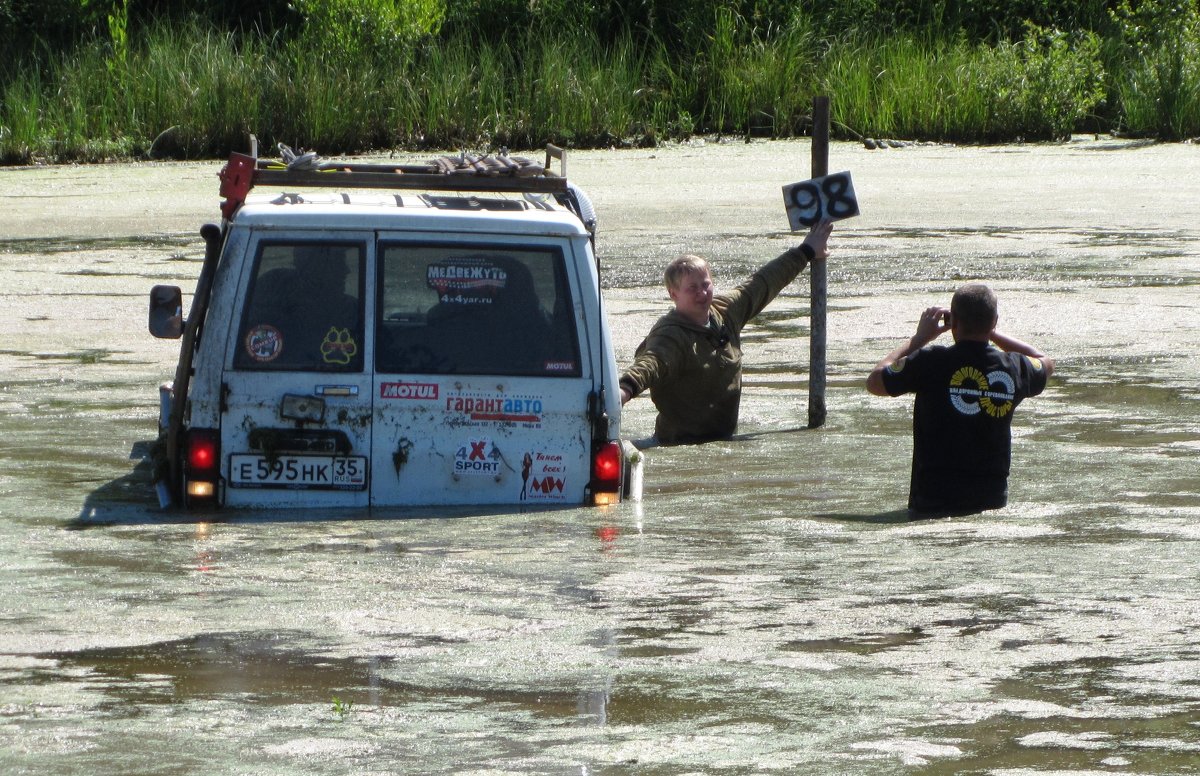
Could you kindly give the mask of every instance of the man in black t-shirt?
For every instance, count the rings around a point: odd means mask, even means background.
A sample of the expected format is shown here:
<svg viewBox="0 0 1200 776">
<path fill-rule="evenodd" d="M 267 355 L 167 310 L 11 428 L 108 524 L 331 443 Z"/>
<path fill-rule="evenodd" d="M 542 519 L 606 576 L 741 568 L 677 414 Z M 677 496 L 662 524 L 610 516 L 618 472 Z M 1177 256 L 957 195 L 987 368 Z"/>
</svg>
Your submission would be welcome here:
<svg viewBox="0 0 1200 776">
<path fill-rule="evenodd" d="M 913 338 L 880 361 L 866 380 L 869 392 L 883 397 L 915 393 L 913 426 L 914 448 L 908 507 L 913 516 L 927 517 L 970 513 L 1006 506 L 1011 452 L 1010 426 L 1015 408 L 1024 398 L 1041 393 L 1054 369 L 1054 361 L 1032 346 L 996 331 L 998 311 L 995 294 L 984 284 L 968 284 L 955 292 L 950 308 L 936 306 L 925 309 Z M 925 346 L 946 331 L 953 332 L 954 346 Z"/>
</svg>

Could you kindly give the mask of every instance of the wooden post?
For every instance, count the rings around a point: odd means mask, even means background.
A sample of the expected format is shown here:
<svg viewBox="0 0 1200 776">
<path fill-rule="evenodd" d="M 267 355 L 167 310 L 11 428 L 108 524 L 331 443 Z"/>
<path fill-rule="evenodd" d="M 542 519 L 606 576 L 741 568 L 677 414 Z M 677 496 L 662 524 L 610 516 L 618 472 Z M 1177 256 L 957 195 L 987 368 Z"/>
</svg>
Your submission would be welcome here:
<svg viewBox="0 0 1200 776">
<path fill-rule="evenodd" d="M 826 260 L 811 262 L 809 268 L 811 289 L 810 296 L 810 346 L 808 428 L 818 428 L 824 424 L 826 417 L 826 349 L 827 283 Z M 814 99 L 812 116 L 813 124 L 811 150 L 811 178 L 818 178 L 828 174 L 829 137 L 830 133 L 830 97 L 817 95 Z"/>
</svg>

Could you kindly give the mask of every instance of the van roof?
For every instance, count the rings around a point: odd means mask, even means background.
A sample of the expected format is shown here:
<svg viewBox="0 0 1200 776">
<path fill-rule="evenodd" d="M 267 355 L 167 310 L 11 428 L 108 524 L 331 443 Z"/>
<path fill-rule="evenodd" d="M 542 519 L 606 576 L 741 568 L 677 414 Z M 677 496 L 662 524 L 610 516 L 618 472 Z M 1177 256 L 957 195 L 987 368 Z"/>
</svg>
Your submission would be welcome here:
<svg viewBox="0 0 1200 776">
<path fill-rule="evenodd" d="M 408 205 L 397 192 L 454 192 L 457 198 L 426 194 L 422 199 L 428 205 L 440 208 L 481 210 L 453 205 L 466 201 L 496 201 L 496 194 L 520 194 L 524 202 L 533 205 L 544 203 L 552 197 L 574 202 L 574 211 L 579 212 L 578 203 L 566 178 L 566 150 L 548 143 L 544 165 L 526 157 L 509 157 L 506 149 L 500 155 L 483 157 L 463 152 L 454 157 L 439 157 L 423 164 L 376 164 L 322 161 L 312 151 L 299 155 L 280 143 L 283 162 L 257 158 L 257 140 L 251 135 L 252 154 L 232 153 L 220 173 L 223 217 L 229 221 L 247 201 L 254 187 L 279 186 L 286 192 L 333 190 L 339 191 L 366 190 L 391 192 L 399 209 Z M 554 175 L 549 168 L 553 158 L 559 161 L 559 173 Z M 286 200 L 280 204 L 296 204 L 298 199 Z M 497 207 L 481 209 L 517 209 Z"/>
<path fill-rule="evenodd" d="M 477 232 L 500 232 L 570 237 L 588 235 L 587 229 L 577 216 L 549 196 L 455 195 L 439 195 L 410 193 L 383 194 L 375 192 L 338 192 L 320 191 L 249 197 L 231 220 L 240 225 L 272 228 L 358 230 L 431 230 Z"/>
</svg>

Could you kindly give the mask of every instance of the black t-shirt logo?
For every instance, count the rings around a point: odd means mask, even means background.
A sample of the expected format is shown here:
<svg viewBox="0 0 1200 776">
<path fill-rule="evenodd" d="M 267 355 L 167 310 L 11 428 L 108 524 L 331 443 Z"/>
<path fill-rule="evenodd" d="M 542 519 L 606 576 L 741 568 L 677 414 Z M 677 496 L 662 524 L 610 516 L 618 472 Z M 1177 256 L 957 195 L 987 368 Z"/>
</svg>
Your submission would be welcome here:
<svg viewBox="0 0 1200 776">
<path fill-rule="evenodd" d="M 957 370 L 951 378 L 949 389 L 951 403 L 959 413 L 970 416 L 983 412 L 994 418 L 1003 418 L 1012 410 L 1016 389 L 1014 380 L 1007 372 L 1000 370 L 989 372 L 986 376 L 978 369 L 972 366 L 964 366 Z"/>
</svg>

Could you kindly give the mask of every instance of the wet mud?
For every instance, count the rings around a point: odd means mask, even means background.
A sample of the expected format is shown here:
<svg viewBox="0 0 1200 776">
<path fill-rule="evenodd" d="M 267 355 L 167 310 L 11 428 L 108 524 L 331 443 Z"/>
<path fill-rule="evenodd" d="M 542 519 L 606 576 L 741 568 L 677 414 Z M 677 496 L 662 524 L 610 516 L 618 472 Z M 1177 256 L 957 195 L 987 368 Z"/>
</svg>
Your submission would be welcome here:
<svg viewBox="0 0 1200 776">
<path fill-rule="evenodd" d="M 828 421 L 807 430 L 809 299 L 805 274 L 746 333 L 746 385 L 739 436 L 734 441 L 648 451 L 644 503 L 576 510 L 162 514 L 144 455 L 157 423 L 157 383 L 172 377 L 177 344 L 153 340 L 145 330 L 149 286 L 164 281 L 192 288 L 203 253 L 198 226 L 217 217 L 217 163 L 0 170 L 0 606 L 0 772 L 77 774 L 516 773 L 1179 774 L 1200 771 L 1200 319 L 1197 148 L 1084 138 L 1066 144 L 973 148 L 918 146 L 878 151 L 834 143 L 829 169 L 852 170 L 863 215 L 836 226 L 829 269 Z M 692 145 L 651 150 L 571 153 L 570 172 L 596 203 L 607 309 L 620 359 L 627 359 L 666 303 L 661 268 L 681 251 L 709 256 L 719 288 L 730 286 L 799 239 L 787 230 L 780 186 L 807 178 L 810 148 L 806 142 Z M 1001 299 L 1001 328 L 1044 348 L 1059 364 L 1048 391 L 1018 408 L 1009 506 L 986 515 L 911 522 L 904 511 L 911 451 L 909 402 L 867 396 L 862 383 L 874 362 L 911 335 L 921 310 L 974 278 L 991 283 Z M 625 435 L 649 436 L 654 408 L 643 398 L 625 408 Z"/>
</svg>

